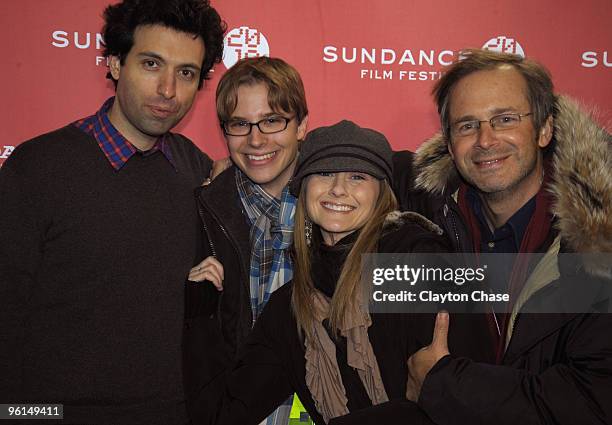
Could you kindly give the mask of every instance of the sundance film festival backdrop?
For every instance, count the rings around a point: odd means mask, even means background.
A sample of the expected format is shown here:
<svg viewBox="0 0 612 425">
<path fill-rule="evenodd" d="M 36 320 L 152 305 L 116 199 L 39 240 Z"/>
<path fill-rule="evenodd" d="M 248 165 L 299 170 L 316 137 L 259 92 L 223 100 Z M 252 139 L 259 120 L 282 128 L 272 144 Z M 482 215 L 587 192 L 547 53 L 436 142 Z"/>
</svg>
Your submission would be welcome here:
<svg viewBox="0 0 612 425">
<path fill-rule="evenodd" d="M 463 47 L 480 47 L 522 54 L 540 61 L 550 69 L 558 92 L 567 93 L 598 110 L 599 121 L 610 129 L 612 120 L 612 2 L 608 0 L 521 0 L 492 2 L 485 0 L 249 0 L 211 0 L 228 24 L 224 61 L 216 67 L 212 78 L 201 91 L 191 112 L 175 131 L 184 133 L 215 159 L 227 155 L 214 110 L 214 94 L 219 77 L 241 57 L 263 55 L 282 57 L 297 68 L 304 79 L 310 111 L 310 129 L 346 118 L 385 133 L 395 149 L 414 149 L 438 128 L 437 116 L 430 94 L 432 86 Z M 104 100 L 113 94 L 112 83 L 105 79 L 106 63 L 101 54 L 101 13 L 108 0 L 2 0 L 0 4 L 3 98 L 0 102 L 3 136 L 0 142 L 0 165 L 20 142 L 95 112 Z"/>
</svg>

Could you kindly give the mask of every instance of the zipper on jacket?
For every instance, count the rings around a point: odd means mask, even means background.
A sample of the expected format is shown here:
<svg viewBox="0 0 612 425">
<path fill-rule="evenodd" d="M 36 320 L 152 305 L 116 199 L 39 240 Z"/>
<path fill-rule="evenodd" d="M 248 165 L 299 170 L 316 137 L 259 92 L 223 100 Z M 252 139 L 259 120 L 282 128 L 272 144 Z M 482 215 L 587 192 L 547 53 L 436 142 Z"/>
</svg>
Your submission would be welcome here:
<svg viewBox="0 0 612 425">
<path fill-rule="evenodd" d="M 240 252 L 237 245 L 219 219 L 211 209 L 205 206 L 200 200 L 198 195 L 198 202 L 200 214 L 202 214 L 204 209 L 209 213 L 219 227 L 226 238 L 230 243 L 237 254 L 241 253 Z M 221 302 L 223 297 L 223 292 L 220 293 L 217 309 L 218 322 L 221 332 L 222 330 Z M 249 276 L 244 269 L 242 261 L 238 261 L 241 273 L 243 275 Z M 239 329 L 236 332 L 236 347 L 238 347 L 240 342 Z M 247 288 L 247 303 L 250 311 L 250 299 L 249 297 L 250 289 Z M 212 240 L 208 238 L 210 246 L 212 246 Z M 217 256 L 212 247 L 213 255 Z M 252 320 L 251 325 L 251 329 L 254 323 Z M 205 221 L 202 215 L 201 215 L 203 222 Z"/>
<path fill-rule="evenodd" d="M 213 257 L 217 258 L 217 256 L 216 251 L 209 234 L 208 227 L 204 218 L 204 213 L 202 203 L 199 199 L 199 196 L 197 196 L 198 209 L 204 231 L 205 234 L 208 241 L 209 246 L 213 255 Z"/>
<path fill-rule="evenodd" d="M 505 329 L 506 333 L 500 342 L 500 346 L 498 350 L 496 361 L 497 364 L 502 365 L 506 356 L 513 334 L 520 317 L 520 314 L 517 314 L 514 321 L 509 329 Z M 508 339 L 508 332 L 510 328 L 510 336 Z M 510 324 L 510 321 L 507 322 Z"/>
<path fill-rule="evenodd" d="M 214 214 L 210 210 L 212 216 L 214 217 L 226 238 L 229 240 L 237 254 L 240 252 L 237 245 L 234 241 L 229 235 L 225 228 Z M 221 325 L 221 298 L 220 296 L 218 307 L 218 312 L 220 327 Z M 236 350 L 240 344 L 240 336 L 238 328 L 236 331 Z M 242 261 L 238 261 L 242 276 L 243 275 L 249 276 L 243 268 Z M 249 312 L 252 315 L 249 295 L 247 295 L 247 304 L 249 307 Z M 253 317 L 249 331 L 253 328 L 255 321 Z M 250 294 L 250 289 L 248 289 L 247 294 Z"/>
<path fill-rule="evenodd" d="M 454 211 L 449 208 L 448 203 L 445 202 L 443 209 L 443 213 L 445 217 L 450 216 L 451 225 L 453 230 L 458 249 L 462 249 L 463 248 L 460 243 L 460 240 Z M 492 315 L 494 319 L 495 324 L 498 336 L 501 338 L 502 337 L 501 332 L 501 328 L 499 323 L 498 318 L 493 306 L 490 306 Z M 489 287 L 489 293 L 491 290 Z"/>
<path fill-rule="evenodd" d="M 222 313 L 221 308 L 223 300 L 224 295 L 224 291 L 220 291 L 219 297 L 217 305 L 217 313 L 219 329 L 222 333 L 223 332 L 222 323 Z M 224 235 L 229 239 L 229 237 L 225 229 L 221 224 L 220 227 Z M 213 252 L 213 254 L 216 259 L 216 252 Z M 211 244 L 212 246 L 212 241 Z"/>
<path fill-rule="evenodd" d="M 450 211 L 450 218 L 452 227 L 457 245 L 459 249 L 461 248 L 460 241 L 458 233 L 457 226 L 453 211 Z M 445 203 L 443 209 L 443 213 L 446 218 L 449 212 L 449 208 L 447 203 Z"/>
<path fill-rule="evenodd" d="M 217 256 L 216 250 L 212 241 L 204 215 L 204 209 L 203 204 L 199 198 L 199 192 L 196 196 L 196 201 L 198 205 L 198 210 L 201 220 L 204 232 L 213 256 L 216 260 Z M 219 291 L 221 292 L 219 295 L 216 308 L 217 318 L 219 329 L 222 333 L 222 323 L 221 308 L 223 296 L 223 291 Z"/>
<path fill-rule="evenodd" d="M 491 306 L 491 311 L 494 318 L 495 323 L 497 331 L 499 337 L 501 337 L 501 330 L 496 313 L 492 305 Z M 491 289 L 489 287 L 489 293 L 491 293 Z"/>
</svg>

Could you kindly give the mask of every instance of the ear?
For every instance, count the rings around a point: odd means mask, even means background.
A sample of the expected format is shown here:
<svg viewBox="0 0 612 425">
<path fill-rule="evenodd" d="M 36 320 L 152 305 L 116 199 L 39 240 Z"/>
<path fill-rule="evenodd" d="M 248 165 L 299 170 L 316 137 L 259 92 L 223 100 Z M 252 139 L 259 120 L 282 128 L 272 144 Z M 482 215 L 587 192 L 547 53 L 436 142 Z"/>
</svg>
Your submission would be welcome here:
<svg viewBox="0 0 612 425">
<path fill-rule="evenodd" d="M 113 79 L 118 80 L 119 80 L 120 73 L 121 67 L 121 62 L 119 56 L 110 56 L 109 59 L 109 70 Z"/>
<path fill-rule="evenodd" d="M 540 130 L 538 137 L 538 146 L 541 148 L 547 147 L 552 138 L 553 132 L 553 120 L 552 116 L 549 116 Z"/>
<path fill-rule="evenodd" d="M 300 140 L 304 140 L 307 131 L 308 115 L 306 115 L 299 124 L 297 130 L 297 140 L 302 141 Z"/>
</svg>

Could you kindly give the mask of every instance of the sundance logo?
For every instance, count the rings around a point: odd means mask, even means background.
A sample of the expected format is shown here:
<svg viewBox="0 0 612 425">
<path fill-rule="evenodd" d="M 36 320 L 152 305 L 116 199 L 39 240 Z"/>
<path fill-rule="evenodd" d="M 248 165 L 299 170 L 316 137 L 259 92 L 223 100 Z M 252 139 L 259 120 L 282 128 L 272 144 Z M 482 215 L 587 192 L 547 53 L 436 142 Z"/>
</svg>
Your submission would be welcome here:
<svg viewBox="0 0 612 425">
<path fill-rule="evenodd" d="M 452 50 L 397 49 L 385 48 L 374 48 L 327 45 L 323 49 L 323 61 L 327 63 L 335 63 L 344 64 L 349 66 L 360 65 L 359 74 L 360 79 L 381 80 L 426 81 L 437 80 L 443 74 L 437 70 L 440 66 L 448 66 L 453 62 L 454 54 Z"/>
<path fill-rule="evenodd" d="M 53 42 L 51 43 L 54 47 L 65 48 L 72 46 L 78 49 L 87 49 L 94 46 L 96 50 L 101 50 L 103 41 L 102 34 L 98 33 L 90 33 L 88 32 L 84 33 L 74 32 L 70 33 L 61 30 L 57 30 L 52 33 L 52 38 Z"/>
<path fill-rule="evenodd" d="M 452 64 L 457 58 L 457 52 L 447 49 L 400 49 L 353 47 L 328 45 L 323 47 L 323 61 L 327 63 L 337 63 L 349 65 L 360 65 L 359 74 L 360 79 L 379 80 L 430 81 L 441 79 L 443 73 L 442 69 Z M 483 48 L 494 51 L 516 54 L 524 57 L 524 51 L 521 45 L 513 38 L 505 36 L 498 36 L 489 40 L 484 44 Z"/>
<path fill-rule="evenodd" d="M 224 39 L 224 46 L 223 63 L 228 69 L 241 59 L 247 57 L 254 57 L 269 56 L 270 52 L 268 41 L 262 32 L 256 29 L 243 26 L 238 28 L 235 28 L 228 32 Z"/>
<path fill-rule="evenodd" d="M 612 67 L 612 62 L 610 56 L 608 55 L 608 51 L 599 52 L 595 51 L 585 51 L 582 55 L 582 59 L 581 66 L 587 68 L 603 67 L 610 68 Z"/>
<path fill-rule="evenodd" d="M 101 50 L 103 46 L 103 39 L 102 34 L 98 33 L 82 32 L 69 32 L 62 30 L 54 30 L 51 36 L 52 40 L 51 45 L 57 48 L 74 48 L 80 50 L 84 50 L 93 49 L 97 51 Z M 95 56 L 96 65 L 107 65 L 107 61 L 105 57 L 100 55 Z"/>
<path fill-rule="evenodd" d="M 446 66 L 452 63 L 454 53 L 450 50 L 434 51 L 436 50 L 417 50 L 405 49 L 400 51 L 386 48 L 378 49 L 374 48 L 338 47 L 331 45 L 324 47 L 323 52 L 324 55 L 323 60 L 330 63 L 337 62 L 367 64 L 377 64 L 389 65 L 396 64 L 401 65 L 405 64 L 414 65 L 432 65 L 437 64 Z"/>
<path fill-rule="evenodd" d="M 7 159 L 14 150 L 15 148 L 15 146 L 9 145 L 5 145 L 0 148 L 0 160 L 2 160 Z M 2 164 L 2 162 L 0 162 L 0 167 Z"/>
<path fill-rule="evenodd" d="M 524 51 L 521 45 L 513 38 L 505 36 L 498 36 L 491 39 L 484 44 L 482 48 L 484 49 L 493 51 L 501 53 L 506 53 L 518 55 L 522 57 L 525 57 Z"/>
</svg>

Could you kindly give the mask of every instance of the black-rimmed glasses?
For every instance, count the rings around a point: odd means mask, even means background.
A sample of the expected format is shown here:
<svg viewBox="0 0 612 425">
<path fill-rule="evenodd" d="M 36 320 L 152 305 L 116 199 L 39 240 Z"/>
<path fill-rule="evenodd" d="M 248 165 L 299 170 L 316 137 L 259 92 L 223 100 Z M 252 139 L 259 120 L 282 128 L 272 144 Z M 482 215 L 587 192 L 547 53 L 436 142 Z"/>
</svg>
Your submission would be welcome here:
<svg viewBox="0 0 612 425">
<path fill-rule="evenodd" d="M 225 134 L 231 136 L 245 136 L 250 134 L 253 126 L 257 126 L 260 132 L 264 134 L 271 134 L 283 131 L 287 128 L 288 124 L 293 118 L 288 118 L 280 116 L 271 116 L 262 119 L 256 122 L 250 122 L 245 120 L 235 119 L 226 121 L 222 123 L 222 127 Z"/>
</svg>

